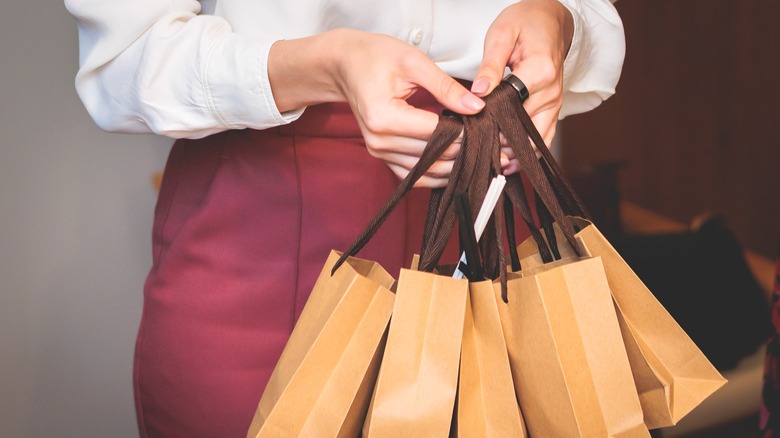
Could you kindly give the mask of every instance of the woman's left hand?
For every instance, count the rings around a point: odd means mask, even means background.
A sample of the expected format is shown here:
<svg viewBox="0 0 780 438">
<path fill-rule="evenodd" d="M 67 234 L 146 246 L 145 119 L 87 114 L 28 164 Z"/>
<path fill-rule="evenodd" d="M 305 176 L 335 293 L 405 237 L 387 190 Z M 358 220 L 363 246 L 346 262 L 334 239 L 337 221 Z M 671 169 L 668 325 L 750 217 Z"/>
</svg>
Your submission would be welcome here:
<svg viewBox="0 0 780 438">
<path fill-rule="evenodd" d="M 574 22 L 569 10 L 556 0 L 523 0 L 504 9 L 494 21 L 486 34 L 483 59 L 472 85 L 471 91 L 478 96 L 484 96 L 490 93 L 504 77 L 505 68 L 509 67 L 514 75 L 521 79 L 528 89 L 529 97 L 523 104 L 548 146 L 552 142 L 563 99 L 563 66 L 574 32 Z M 511 161 L 505 159 L 504 173 L 517 171 L 517 162 L 507 147 L 501 150 Z"/>
</svg>

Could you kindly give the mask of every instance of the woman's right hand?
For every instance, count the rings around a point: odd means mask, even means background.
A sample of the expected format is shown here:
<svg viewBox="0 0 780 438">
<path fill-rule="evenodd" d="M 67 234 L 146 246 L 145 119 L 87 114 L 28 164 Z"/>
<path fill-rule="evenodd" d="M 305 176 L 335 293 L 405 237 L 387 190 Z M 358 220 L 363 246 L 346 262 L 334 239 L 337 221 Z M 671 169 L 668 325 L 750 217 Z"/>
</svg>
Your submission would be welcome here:
<svg viewBox="0 0 780 438">
<path fill-rule="evenodd" d="M 384 161 L 399 178 L 403 178 L 416 163 L 439 119 L 439 115 L 409 105 L 406 100 L 420 88 L 427 90 L 438 101 L 447 108 L 460 114 L 476 114 L 485 106 L 483 101 L 441 70 L 422 52 L 411 45 L 392 37 L 353 30 L 341 29 L 302 39 L 279 41 L 273 47 L 269 56 L 269 77 L 277 106 L 282 112 L 324 102 L 347 102 L 355 115 L 371 155 Z M 460 144 L 457 140 L 419 181 L 417 186 L 438 187 L 445 186 Z"/>
</svg>

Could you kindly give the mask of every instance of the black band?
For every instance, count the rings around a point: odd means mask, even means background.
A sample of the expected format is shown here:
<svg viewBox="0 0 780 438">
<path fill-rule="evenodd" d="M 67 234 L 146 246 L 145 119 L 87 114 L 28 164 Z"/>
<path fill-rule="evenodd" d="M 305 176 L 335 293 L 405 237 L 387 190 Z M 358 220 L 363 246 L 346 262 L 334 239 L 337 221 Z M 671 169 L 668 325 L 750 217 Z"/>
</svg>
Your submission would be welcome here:
<svg viewBox="0 0 780 438">
<path fill-rule="evenodd" d="M 503 80 L 512 86 L 517 92 L 522 103 L 529 97 L 529 93 L 527 88 L 523 82 L 517 77 L 513 74 L 509 73 Z"/>
</svg>

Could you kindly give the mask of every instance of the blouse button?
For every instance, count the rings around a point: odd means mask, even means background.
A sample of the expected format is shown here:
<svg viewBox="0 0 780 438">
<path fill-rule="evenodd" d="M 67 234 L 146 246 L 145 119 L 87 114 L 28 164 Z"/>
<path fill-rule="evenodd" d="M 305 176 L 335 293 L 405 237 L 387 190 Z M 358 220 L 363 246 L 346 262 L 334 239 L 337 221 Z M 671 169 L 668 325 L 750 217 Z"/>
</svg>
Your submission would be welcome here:
<svg viewBox="0 0 780 438">
<path fill-rule="evenodd" d="M 422 42 L 424 34 L 422 30 L 418 29 L 411 31 L 411 41 L 414 45 L 418 45 Z"/>
</svg>

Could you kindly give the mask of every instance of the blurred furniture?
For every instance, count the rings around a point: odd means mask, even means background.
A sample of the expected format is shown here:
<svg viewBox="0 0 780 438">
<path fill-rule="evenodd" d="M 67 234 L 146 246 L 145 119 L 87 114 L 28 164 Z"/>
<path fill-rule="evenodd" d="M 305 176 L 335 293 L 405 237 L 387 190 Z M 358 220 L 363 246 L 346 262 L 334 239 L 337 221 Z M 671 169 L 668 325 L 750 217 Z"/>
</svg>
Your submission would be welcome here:
<svg viewBox="0 0 780 438">
<path fill-rule="evenodd" d="M 623 234 L 652 234 L 684 231 L 690 227 L 682 222 L 674 220 L 628 201 L 621 201 L 620 206 L 620 220 Z M 766 257 L 753 251 L 745 250 L 745 256 L 746 260 L 756 279 L 766 292 L 767 303 L 770 303 L 774 277 L 774 262 Z"/>
</svg>

